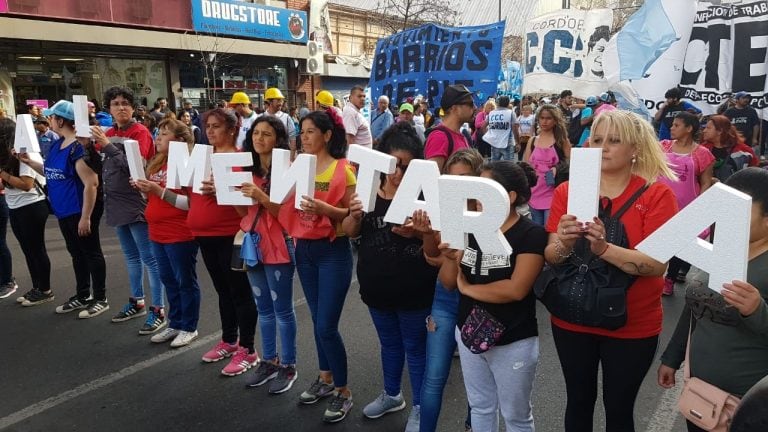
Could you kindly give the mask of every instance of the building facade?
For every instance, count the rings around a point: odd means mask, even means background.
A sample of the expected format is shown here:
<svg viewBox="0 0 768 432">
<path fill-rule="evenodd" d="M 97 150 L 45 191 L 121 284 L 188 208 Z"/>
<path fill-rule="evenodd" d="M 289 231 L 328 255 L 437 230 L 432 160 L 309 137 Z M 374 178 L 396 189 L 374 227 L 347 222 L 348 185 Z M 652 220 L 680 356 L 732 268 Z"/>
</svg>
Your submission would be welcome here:
<svg viewBox="0 0 768 432">
<path fill-rule="evenodd" d="M 302 90 L 312 78 L 301 71 L 306 58 L 308 0 L 238 2 L 233 0 L 56 0 L 0 0 L 0 107 L 12 115 L 30 100 L 54 102 L 80 93 L 99 100 L 104 90 L 114 85 L 125 85 L 133 89 L 142 104 L 151 106 L 158 97 L 168 97 L 171 106 L 179 107 L 183 98 L 202 108 L 217 100 L 227 99 L 236 91 L 244 91 L 250 95 L 255 106 L 261 103 L 264 89 L 277 86 L 286 96 L 288 106 L 297 106 L 312 98 L 312 93 Z"/>
</svg>

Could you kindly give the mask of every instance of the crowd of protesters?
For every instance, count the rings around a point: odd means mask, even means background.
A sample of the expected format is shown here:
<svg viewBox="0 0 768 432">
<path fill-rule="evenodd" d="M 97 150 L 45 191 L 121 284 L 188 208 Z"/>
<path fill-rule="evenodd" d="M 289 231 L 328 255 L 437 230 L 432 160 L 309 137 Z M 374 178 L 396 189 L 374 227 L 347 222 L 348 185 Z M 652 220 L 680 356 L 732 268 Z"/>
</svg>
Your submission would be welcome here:
<svg viewBox="0 0 768 432">
<path fill-rule="evenodd" d="M 717 115 L 705 116 L 672 88 L 652 121 L 620 109 L 611 91 L 575 100 L 570 90 L 538 99 L 501 95 L 481 102 L 465 85 L 447 85 L 436 108 L 420 97 L 395 102 L 381 95 L 366 118 L 364 88 L 353 87 L 343 108 L 325 90 L 316 95 L 318 110 L 285 108 L 285 98 L 278 88 L 266 89 L 264 107 L 255 107 L 246 93 L 236 92 L 229 101 L 200 114 L 188 101 L 176 115 L 162 97 L 149 112 L 127 87 L 111 87 L 100 101 L 90 101 L 91 139 L 76 136 L 73 103 L 63 100 L 40 112 L 30 106 L 41 152 L 14 151 L 15 122 L 0 118 L 0 178 L 4 188 L 0 217 L 0 298 L 8 298 L 19 288 L 13 275 L 13 259 L 5 241 L 8 219 L 23 253 L 32 284 L 16 301 L 23 307 L 41 306 L 63 295 L 54 312 L 89 320 L 110 310 L 110 297 L 127 299 L 110 320 L 117 323 L 143 317 L 138 333 L 177 349 L 197 340 L 202 288 L 196 268 L 199 253 L 217 296 L 222 338 L 201 357 L 206 364 L 224 360 L 223 376 L 244 375 L 247 388 L 266 386 L 270 395 L 287 393 L 303 370 L 309 378 L 297 400 L 307 406 L 327 398 L 323 422 L 342 422 L 354 405 L 346 346 L 338 327 L 355 270 L 362 301 L 367 307 L 380 344 L 383 390 L 361 410 L 365 417 L 376 418 L 411 406 L 405 431 L 436 431 L 453 352 L 458 351 L 468 404 L 466 427 L 476 431 L 518 431 L 534 431 L 532 397 L 539 355 L 539 329 L 534 288 L 543 270 L 587 257 L 613 267 L 626 282 L 626 321 L 615 328 L 588 325 L 553 312 L 549 319 L 568 395 L 564 431 L 592 431 L 598 382 L 602 383 L 607 431 L 634 431 L 634 406 L 642 382 L 656 357 L 662 325 L 662 297 L 685 292 L 686 306 L 657 369 L 659 386 L 673 387 L 689 341 L 690 373 L 740 397 L 768 374 L 768 194 L 768 171 L 760 169 L 760 124 L 745 92 L 736 93 Z M 707 277 L 676 256 L 667 265 L 637 250 L 635 246 L 715 183 L 720 181 L 752 197 L 747 280 L 726 284 L 721 294 L 707 288 Z M 509 255 L 485 254 L 473 234 L 462 251 L 450 248 L 431 225 L 429 213 L 419 209 L 402 225 L 383 220 L 412 160 L 434 161 L 442 174 L 484 177 L 499 183 L 509 196 L 510 213 L 499 229 L 513 249 Z M 213 153 L 249 152 L 253 156 L 252 179 L 239 187 L 252 206 L 219 205 L 212 178 L 193 188 L 167 187 L 169 142 L 212 145 Z M 568 213 L 568 174 L 572 148 L 601 148 L 603 155 L 600 177 L 601 218 L 581 222 Z M 277 148 L 316 156 L 315 196 L 302 196 L 300 208 L 270 202 L 272 152 Z M 355 192 L 357 172 L 345 155 L 353 144 L 372 148 L 396 158 L 395 172 L 381 175 L 373 208 L 367 213 Z M 44 230 L 50 214 L 56 218 L 74 268 L 75 294 L 53 286 Z M 118 237 L 128 273 L 129 287 L 121 293 L 109 284 L 99 233 L 102 216 Z M 292 295 L 296 273 L 310 312 L 317 359 L 315 368 L 301 361 L 309 355 L 297 351 L 297 320 Z M 130 178 L 125 139 L 138 141 L 147 179 Z M 625 238 L 619 243 L 605 224 L 613 215 L 623 223 Z M 402 375 L 407 364 L 411 395 L 403 395 Z M 469 210 L 482 211 L 482 203 L 469 202 Z M 231 259 L 239 247 L 242 265 Z M 700 237 L 712 239 L 716 232 L 707 230 Z M 705 430 L 689 422 L 688 431 Z M 262 346 L 254 345 L 258 327 Z"/>
</svg>

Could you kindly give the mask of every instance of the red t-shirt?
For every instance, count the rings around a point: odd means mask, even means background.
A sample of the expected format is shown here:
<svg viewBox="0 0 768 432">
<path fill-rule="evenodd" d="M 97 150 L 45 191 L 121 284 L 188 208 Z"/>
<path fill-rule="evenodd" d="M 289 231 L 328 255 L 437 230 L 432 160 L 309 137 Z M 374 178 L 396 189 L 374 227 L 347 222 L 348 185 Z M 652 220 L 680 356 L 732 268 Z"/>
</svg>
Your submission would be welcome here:
<svg viewBox="0 0 768 432">
<path fill-rule="evenodd" d="M 148 224 L 149 238 L 153 241 L 164 244 L 177 243 L 195 240 L 187 225 L 187 211 L 179 209 L 162 200 L 160 197 L 150 193 L 145 211 L 145 218 Z M 150 176 L 149 180 L 157 183 L 164 188 L 166 184 L 166 167 L 164 166 L 161 170 Z M 178 194 L 179 191 L 172 190 Z"/>
<path fill-rule="evenodd" d="M 204 195 L 188 192 L 190 209 L 187 215 L 187 225 L 192 234 L 197 237 L 228 236 L 234 236 L 239 230 L 241 219 L 234 206 L 228 205 L 217 205 L 216 195 Z"/>
<path fill-rule="evenodd" d="M 446 159 L 452 154 L 457 151 L 464 148 L 469 148 L 469 146 L 464 135 L 459 132 L 454 131 L 444 126 L 441 125 L 431 132 L 427 138 L 425 148 L 425 159 L 429 159 L 435 157 L 442 157 Z M 452 136 L 454 145 L 453 150 L 449 155 L 449 148 L 450 146 L 448 136 L 445 132 L 447 132 Z"/>
<path fill-rule="evenodd" d="M 132 121 L 125 129 L 115 126 L 107 130 L 106 135 L 108 137 L 122 137 L 138 141 L 140 152 L 143 158 L 148 161 L 155 155 L 155 147 L 153 141 L 152 135 L 146 127 L 139 123 Z"/>
<path fill-rule="evenodd" d="M 582 326 L 569 323 L 551 316 L 553 324 L 561 328 L 576 332 L 587 333 L 625 339 L 635 339 L 651 337 L 660 334 L 662 327 L 662 311 L 661 296 L 663 284 L 663 276 L 646 277 L 638 277 L 627 293 L 627 325 L 614 331 L 593 327 Z M 671 218 L 678 211 L 676 199 L 671 189 L 665 184 L 655 182 L 640 196 L 621 218 L 627 234 L 630 248 L 633 248 Z M 555 233 L 561 216 L 567 212 L 568 189 L 567 181 L 555 190 L 549 217 L 546 227 L 548 232 Z M 633 176 L 628 186 L 621 195 L 612 200 L 612 210 L 617 211 L 646 181 L 638 176 Z"/>
</svg>

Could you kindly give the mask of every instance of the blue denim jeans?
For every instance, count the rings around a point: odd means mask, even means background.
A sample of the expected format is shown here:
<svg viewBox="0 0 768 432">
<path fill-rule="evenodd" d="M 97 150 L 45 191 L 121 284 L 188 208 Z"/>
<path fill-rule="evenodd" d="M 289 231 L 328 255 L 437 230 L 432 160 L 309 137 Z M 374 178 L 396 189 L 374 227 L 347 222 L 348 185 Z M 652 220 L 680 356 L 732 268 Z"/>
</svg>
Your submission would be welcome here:
<svg viewBox="0 0 768 432">
<path fill-rule="evenodd" d="M 549 215 L 550 209 L 545 209 L 541 210 L 530 207 L 530 213 L 532 221 L 538 225 L 545 226 L 547 222 Z"/>
<path fill-rule="evenodd" d="M 6 201 L 5 195 L 0 195 L 0 284 L 7 284 L 13 280 L 12 267 L 12 257 L 6 241 L 7 229 L 9 218 L 9 210 Z"/>
<path fill-rule="evenodd" d="M 421 392 L 421 409 L 420 432 L 435 432 L 441 408 L 443 393 L 450 371 L 456 344 L 454 331 L 456 327 L 459 301 L 459 294 L 458 290 L 447 291 L 438 280 L 436 285 L 431 314 L 428 322 L 427 343 L 427 362 Z M 434 329 L 430 328 L 434 324 Z"/>
<path fill-rule="evenodd" d="M 201 293 L 196 272 L 198 246 L 195 241 L 191 241 L 165 244 L 151 241 L 151 249 L 157 263 L 159 276 L 165 288 L 169 306 L 168 317 L 170 328 L 190 332 L 195 331 L 199 322 Z"/>
<path fill-rule="evenodd" d="M 132 298 L 144 298 L 143 278 L 145 265 L 148 275 L 151 294 L 152 306 L 159 307 L 164 307 L 163 286 L 159 274 L 156 260 L 151 251 L 150 242 L 148 234 L 148 226 L 146 222 L 135 222 L 130 224 L 122 225 L 115 228 L 124 254 L 129 277 Z"/>
<path fill-rule="evenodd" d="M 259 315 L 258 323 L 261 335 L 262 347 L 262 359 L 268 361 L 278 358 L 276 333 L 279 331 L 281 346 L 281 353 L 280 360 L 282 364 L 291 365 L 296 365 L 296 343 L 297 325 L 293 302 L 294 263 L 284 264 L 263 264 L 249 269 L 247 273 Z M 293 239 L 286 241 L 291 258 L 294 254 L 294 248 Z"/>
<path fill-rule="evenodd" d="M 313 321 L 316 346 L 320 371 L 331 371 L 335 387 L 345 387 L 347 383 L 347 357 L 345 347 L 338 326 L 347 293 L 351 282 L 353 261 L 349 239 L 345 237 L 337 237 L 333 242 L 328 239 L 311 240 L 297 239 L 296 244 L 296 267 Z"/>
<path fill-rule="evenodd" d="M 491 160 L 494 161 L 504 160 L 507 161 L 515 161 L 517 156 L 516 152 L 514 150 L 514 145 L 509 145 L 505 148 L 501 148 L 491 147 Z"/>
<path fill-rule="evenodd" d="M 389 311 L 368 307 L 381 344 L 381 355 L 385 392 L 391 396 L 397 396 L 401 391 L 402 375 L 406 357 L 408 361 L 408 370 L 412 386 L 413 398 L 412 406 L 420 405 L 421 390 L 426 362 L 426 344 L 427 332 L 424 323 L 430 311 L 429 309 L 417 310 L 399 310 Z"/>
</svg>

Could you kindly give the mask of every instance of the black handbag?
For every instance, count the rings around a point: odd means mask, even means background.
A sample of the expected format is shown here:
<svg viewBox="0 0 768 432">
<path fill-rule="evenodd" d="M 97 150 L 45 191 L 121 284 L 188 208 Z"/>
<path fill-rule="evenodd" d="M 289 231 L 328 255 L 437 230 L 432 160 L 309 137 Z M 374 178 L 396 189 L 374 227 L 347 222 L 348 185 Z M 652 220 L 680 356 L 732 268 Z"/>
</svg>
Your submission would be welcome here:
<svg viewBox="0 0 768 432">
<path fill-rule="evenodd" d="M 589 241 L 584 238 L 579 238 L 574 246 L 573 254 L 562 263 L 555 265 L 546 265 L 536 280 L 533 289 L 535 295 L 545 306 L 553 316 L 573 324 L 616 330 L 626 325 L 626 292 L 636 279 L 636 277 L 599 258 L 591 251 Z M 626 248 L 629 244 L 624 225 L 619 219 L 634 203 L 649 186 L 645 185 L 637 190 L 615 214 L 611 214 L 611 203 L 601 207 L 599 216 L 606 228 L 606 242 Z"/>
</svg>

